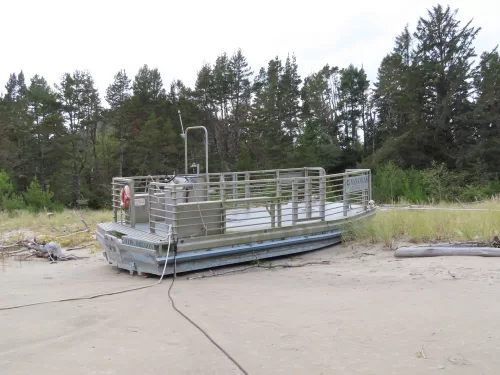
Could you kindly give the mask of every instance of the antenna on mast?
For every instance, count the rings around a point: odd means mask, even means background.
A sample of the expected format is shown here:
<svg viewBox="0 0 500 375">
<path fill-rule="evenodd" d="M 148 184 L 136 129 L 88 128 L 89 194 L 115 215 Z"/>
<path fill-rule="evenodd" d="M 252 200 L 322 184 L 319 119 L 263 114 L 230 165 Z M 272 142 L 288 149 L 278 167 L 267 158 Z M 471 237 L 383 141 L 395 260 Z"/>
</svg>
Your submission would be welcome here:
<svg viewBox="0 0 500 375">
<path fill-rule="evenodd" d="M 184 138 L 185 138 L 186 134 L 185 136 L 185 133 L 182 121 L 181 112 L 179 108 L 178 111 L 181 126 L 182 130 L 181 137 Z"/>
</svg>

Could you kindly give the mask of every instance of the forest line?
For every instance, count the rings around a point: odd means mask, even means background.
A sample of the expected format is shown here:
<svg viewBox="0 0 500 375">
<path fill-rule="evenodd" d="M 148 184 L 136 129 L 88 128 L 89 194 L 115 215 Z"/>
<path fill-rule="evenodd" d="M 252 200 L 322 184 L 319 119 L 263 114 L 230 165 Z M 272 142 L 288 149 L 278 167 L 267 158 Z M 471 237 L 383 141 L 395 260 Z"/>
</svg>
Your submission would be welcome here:
<svg viewBox="0 0 500 375">
<path fill-rule="evenodd" d="M 178 113 L 180 109 L 185 124 L 207 126 L 209 133 L 211 171 L 220 171 L 322 166 L 330 173 L 342 171 L 346 168 L 364 167 L 374 169 L 374 198 L 383 202 L 400 199 L 416 202 L 460 199 L 468 201 L 500 193 L 498 162 L 500 156 L 500 58 L 497 50 L 476 52 L 473 41 L 481 30 L 469 21 L 460 21 L 457 10 L 437 5 L 421 17 L 413 32 L 408 26 L 395 39 L 394 48 L 382 59 L 375 82 L 369 82 L 363 67 L 326 65 L 308 76 L 300 77 L 295 56 L 275 57 L 264 67 L 254 70 L 241 50 L 231 55 L 222 52 L 213 63 L 200 66 L 194 87 L 188 87 L 178 80 L 165 87 L 158 69 L 143 65 L 132 79 L 127 71 L 119 70 L 102 98 L 89 71 L 79 70 L 63 74 L 61 81 L 52 87 L 40 74 L 27 80 L 22 71 L 11 74 L 0 103 L 0 208 L 11 210 L 25 207 L 74 206 L 105 207 L 110 205 L 111 180 L 113 176 L 164 174 L 183 169 L 184 152 Z M 193 134 L 189 151 L 190 159 L 204 165 L 202 139 Z M 471 62 L 478 55 L 478 63 Z"/>
</svg>

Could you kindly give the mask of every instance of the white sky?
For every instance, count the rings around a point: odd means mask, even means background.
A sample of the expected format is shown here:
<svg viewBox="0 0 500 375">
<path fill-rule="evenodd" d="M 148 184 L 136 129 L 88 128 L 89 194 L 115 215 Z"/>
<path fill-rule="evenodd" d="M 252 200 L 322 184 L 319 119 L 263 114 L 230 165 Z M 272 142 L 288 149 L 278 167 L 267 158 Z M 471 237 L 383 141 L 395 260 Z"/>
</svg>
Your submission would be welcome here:
<svg viewBox="0 0 500 375">
<path fill-rule="evenodd" d="M 276 55 L 285 60 L 287 53 L 295 53 L 302 78 L 327 63 L 333 66 L 346 67 L 350 62 L 359 67 L 363 63 L 370 80 L 374 82 L 381 59 L 394 47 L 394 39 L 408 22 L 413 33 L 419 16 L 426 16 L 426 9 L 436 5 L 438 1 L 418 0 L 361 0 L 355 1 L 309 0 L 305 1 L 263 0 L 244 1 L 226 0 L 143 0 L 139 1 L 91 0 L 0 0 L 0 23 L 2 31 L 0 65 L 0 92 L 5 92 L 4 88 L 10 73 L 24 71 L 27 81 L 35 74 L 43 75 L 51 85 L 58 82 L 63 73 L 85 68 L 91 72 L 102 95 L 119 69 L 125 69 L 131 80 L 143 64 L 159 68 L 167 90 L 173 79 L 180 79 L 188 86 L 194 86 L 197 71 L 205 61 L 214 62 L 218 54 L 225 52 L 231 54 L 240 46 L 255 73 Z M 500 41 L 499 0 L 449 0 L 446 4 L 459 9 L 458 17 L 464 23 L 474 17 L 474 26 L 481 26 L 482 30 L 475 44 L 477 53 L 493 49 Z"/>
</svg>

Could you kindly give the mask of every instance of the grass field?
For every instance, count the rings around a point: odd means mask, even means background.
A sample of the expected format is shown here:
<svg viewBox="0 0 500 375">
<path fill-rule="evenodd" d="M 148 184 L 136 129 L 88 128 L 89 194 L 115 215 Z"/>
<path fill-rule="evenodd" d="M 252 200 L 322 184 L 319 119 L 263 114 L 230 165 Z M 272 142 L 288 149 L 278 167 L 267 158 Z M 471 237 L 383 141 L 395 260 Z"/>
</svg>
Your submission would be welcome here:
<svg viewBox="0 0 500 375">
<path fill-rule="evenodd" d="M 56 213 L 52 214 L 42 213 L 36 215 L 25 211 L 19 211 L 14 215 L 10 215 L 4 212 L 0 212 L 0 245 L 5 244 L 10 244 L 28 238 L 35 237 L 40 240 L 50 241 L 54 240 L 60 243 L 64 247 L 88 246 L 90 248 L 94 248 L 97 244 L 94 238 L 94 232 L 98 222 L 112 221 L 112 212 L 107 210 L 95 211 L 86 210 L 82 211 L 66 210 L 60 213 Z"/>
<path fill-rule="evenodd" d="M 465 206 L 458 204 L 454 205 L 444 204 L 434 206 L 429 210 L 393 209 L 379 209 L 375 218 L 363 225 L 354 225 L 349 228 L 353 230 L 346 239 L 370 243 L 382 243 L 391 248 L 394 241 L 422 242 L 433 241 L 487 241 L 500 233 L 500 199 L 494 198 L 489 201 Z M 479 209 L 484 211 L 473 211 Z"/>
</svg>

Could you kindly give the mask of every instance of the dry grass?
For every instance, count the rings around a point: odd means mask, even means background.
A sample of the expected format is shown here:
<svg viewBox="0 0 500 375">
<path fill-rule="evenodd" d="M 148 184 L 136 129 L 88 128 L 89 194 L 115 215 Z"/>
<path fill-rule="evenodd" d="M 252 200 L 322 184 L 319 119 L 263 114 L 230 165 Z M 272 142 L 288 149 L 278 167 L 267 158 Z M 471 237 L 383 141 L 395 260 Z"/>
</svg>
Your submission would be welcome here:
<svg viewBox="0 0 500 375">
<path fill-rule="evenodd" d="M 473 208 L 486 209 L 490 211 L 408 210 L 378 210 L 376 217 L 363 225 L 350 226 L 351 231 L 345 240 L 354 240 L 373 244 L 382 243 L 391 248 L 395 241 L 421 242 L 436 241 L 486 241 L 500 234 L 500 201 L 498 197 L 486 202 L 466 205 L 466 208 Z M 94 232 L 98 222 L 112 221 L 112 211 L 76 211 L 67 210 L 50 216 L 44 213 L 36 215 L 26 212 L 22 212 L 15 216 L 0 212 L 0 244 L 14 243 L 25 238 L 36 237 L 45 241 L 55 240 L 65 247 L 87 246 L 95 248 Z M 453 205 L 442 204 L 434 207 L 460 209 L 464 206 L 458 203 Z M 85 229 L 84 224 L 80 221 L 80 215 L 89 227 L 90 232 L 67 235 Z"/>
<path fill-rule="evenodd" d="M 28 238 L 36 237 L 40 240 L 50 241 L 55 240 L 64 247 L 71 247 L 84 246 L 95 247 L 94 233 L 97 223 L 104 222 L 112 220 L 112 211 L 80 211 L 67 210 L 51 215 L 41 213 L 37 215 L 24 211 L 11 215 L 6 213 L 0 212 L 0 244 L 7 244 Z M 89 228 L 89 232 L 75 233 L 86 229 L 85 224 L 80 220 L 80 216 Z"/>
<path fill-rule="evenodd" d="M 487 241 L 500 233 L 500 200 L 496 198 L 488 202 L 467 205 L 465 209 L 485 209 L 489 211 L 446 210 L 446 208 L 460 209 L 465 207 L 459 204 L 453 205 L 438 205 L 445 210 L 378 210 L 376 217 L 364 225 L 355 225 L 350 227 L 352 230 L 346 240 L 357 240 L 367 243 L 382 243 L 391 248 L 395 241 L 421 242 L 438 241 Z"/>
</svg>

